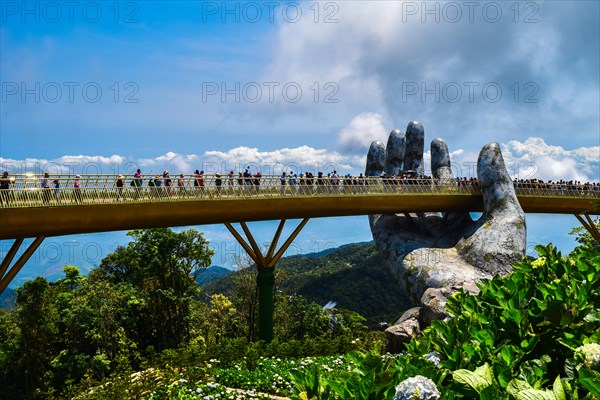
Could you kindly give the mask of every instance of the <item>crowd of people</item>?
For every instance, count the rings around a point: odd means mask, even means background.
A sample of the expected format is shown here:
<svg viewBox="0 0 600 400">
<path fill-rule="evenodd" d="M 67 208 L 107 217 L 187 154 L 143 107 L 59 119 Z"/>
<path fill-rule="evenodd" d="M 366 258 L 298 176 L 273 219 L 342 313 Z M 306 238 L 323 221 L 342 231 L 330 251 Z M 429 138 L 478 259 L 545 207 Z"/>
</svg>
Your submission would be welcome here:
<svg viewBox="0 0 600 400">
<path fill-rule="evenodd" d="M 346 174 L 342 175 L 334 171 L 330 173 L 317 172 L 316 176 L 310 172 L 297 174 L 292 171 L 284 171 L 281 175 L 264 177 L 259 170 L 253 174 L 248 166 L 244 171 L 235 172 L 231 171 L 223 176 L 219 173 L 205 175 L 204 170 L 196 170 L 190 175 L 179 174 L 176 178 L 172 178 L 167 170 L 153 176 L 143 176 L 141 170 L 137 170 L 127 185 L 126 176 L 118 175 L 114 181 L 102 181 L 103 189 L 116 189 L 116 201 L 124 201 L 129 198 L 138 199 L 145 197 L 155 198 L 176 196 L 189 197 L 218 196 L 222 194 L 232 194 L 237 191 L 249 195 L 260 193 L 262 188 L 278 188 L 277 192 L 282 195 L 291 194 L 308 194 L 326 191 L 365 191 L 367 186 L 382 185 L 384 191 L 397 191 L 399 186 L 416 185 L 434 189 L 441 186 L 479 188 L 478 178 L 459 177 L 450 179 L 443 179 L 417 174 L 413 171 L 402 172 L 395 176 L 383 174 L 378 177 L 367 177 L 361 173 L 357 175 Z M 517 193 L 543 189 L 557 194 L 563 192 L 600 196 L 600 183 L 572 180 L 546 181 L 535 179 L 514 179 L 513 183 Z M 46 204 L 52 201 L 61 202 L 61 184 L 72 186 L 67 192 L 71 193 L 70 198 L 79 203 L 84 201 L 81 175 L 66 179 L 51 178 L 48 172 L 44 172 L 40 181 L 41 201 Z M 15 184 L 15 178 L 4 172 L 0 180 L 0 203 L 9 204 L 11 200 L 10 189 Z"/>
</svg>

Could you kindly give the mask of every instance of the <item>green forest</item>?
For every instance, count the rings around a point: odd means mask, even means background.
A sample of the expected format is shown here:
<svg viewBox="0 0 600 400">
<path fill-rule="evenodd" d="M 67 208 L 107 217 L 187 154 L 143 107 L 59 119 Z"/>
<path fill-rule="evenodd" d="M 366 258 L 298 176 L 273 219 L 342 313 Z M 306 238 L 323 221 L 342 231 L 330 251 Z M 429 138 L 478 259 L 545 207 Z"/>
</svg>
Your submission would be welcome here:
<svg viewBox="0 0 600 400">
<path fill-rule="evenodd" d="M 385 333 L 374 329 L 379 321 L 394 322 L 409 305 L 393 283 L 372 243 L 350 245 L 321 255 L 282 258 L 276 269 L 275 340 L 269 343 L 258 340 L 256 271 L 251 266 L 199 287 L 198 279 L 211 262 L 211 252 L 204 236 L 196 230 L 147 229 L 128 232 L 133 240 L 125 247 L 119 247 L 84 278 L 76 266 L 64 266 L 64 278 L 52 283 L 40 277 L 17 289 L 14 307 L 0 309 L 0 399 L 225 399 L 266 398 L 317 399 L 452 399 L 456 398 L 507 399 L 600 399 L 600 248 L 581 230 L 575 232 L 581 245 L 565 256 L 551 245 L 535 247 L 539 257 L 522 259 L 509 275 L 482 282 L 478 297 L 459 290 L 448 299 L 447 310 L 451 317 L 434 323 L 408 344 L 402 354 L 385 353 Z M 331 300 L 338 303 L 334 308 L 322 307 Z"/>
</svg>

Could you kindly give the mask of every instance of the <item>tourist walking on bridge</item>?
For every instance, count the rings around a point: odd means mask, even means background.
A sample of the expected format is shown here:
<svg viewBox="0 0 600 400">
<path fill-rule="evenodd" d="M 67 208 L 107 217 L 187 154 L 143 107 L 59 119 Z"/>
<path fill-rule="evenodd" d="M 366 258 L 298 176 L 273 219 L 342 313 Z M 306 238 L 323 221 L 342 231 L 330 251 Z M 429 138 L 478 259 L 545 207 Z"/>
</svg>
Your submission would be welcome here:
<svg viewBox="0 0 600 400">
<path fill-rule="evenodd" d="M 185 197 L 185 179 L 183 174 L 180 174 L 180 175 L 177 181 L 179 198 L 180 197 Z"/>
<path fill-rule="evenodd" d="M 235 175 L 233 170 L 231 170 L 228 175 L 228 190 L 229 194 L 233 194 L 234 192 L 234 184 L 235 178 L 234 180 Z"/>
<path fill-rule="evenodd" d="M 287 172 L 283 171 L 281 177 L 280 176 L 281 194 L 282 196 L 285 195 L 286 185 L 286 173 Z"/>
<path fill-rule="evenodd" d="M 141 190 L 143 181 L 142 180 L 141 170 L 137 169 L 136 173 L 134 174 L 134 178 L 130 184 L 134 187 L 135 199 L 140 199 L 141 197 Z"/>
<path fill-rule="evenodd" d="M 215 180 L 216 192 L 217 196 L 220 196 L 221 194 L 222 181 L 221 176 L 219 173 L 216 173 L 215 176 Z"/>
<path fill-rule="evenodd" d="M 81 177 L 80 175 L 76 175 L 73 187 L 74 196 L 75 202 L 80 203 L 82 202 L 81 185 Z"/>
<path fill-rule="evenodd" d="M 3 203 L 9 204 L 10 202 L 10 180 L 8 172 L 4 172 L 2 176 L 2 178 L 0 178 L 0 204 L 5 204 Z"/>
<path fill-rule="evenodd" d="M 116 201 L 119 201 L 120 198 L 122 198 L 124 202 L 125 201 L 125 197 L 123 193 L 124 181 L 124 177 L 123 175 L 119 175 L 117 180 L 116 182 L 117 192 L 117 196 Z"/>
<path fill-rule="evenodd" d="M 50 199 L 50 192 L 49 173 L 45 171 L 43 178 L 41 182 L 42 194 L 42 199 L 44 203 L 49 203 Z"/>
<path fill-rule="evenodd" d="M 152 189 L 152 197 L 155 198 L 159 198 L 163 196 L 162 187 L 162 180 L 161 180 L 159 175 L 155 175 L 154 179 L 149 182 L 150 185 L 151 183 Z"/>
<path fill-rule="evenodd" d="M 198 175 L 198 179 L 197 177 L 196 182 L 198 182 L 198 192 L 200 193 L 200 197 L 202 197 L 204 194 L 204 172 L 202 169 Z"/>
<path fill-rule="evenodd" d="M 54 197 L 57 203 L 61 200 L 59 200 L 60 190 L 60 181 L 58 178 L 53 180 L 54 193 Z"/>
<path fill-rule="evenodd" d="M 172 181 L 169 174 L 169 171 L 165 170 L 163 173 L 164 183 L 166 194 L 169 197 L 171 197 L 172 191 Z"/>
</svg>

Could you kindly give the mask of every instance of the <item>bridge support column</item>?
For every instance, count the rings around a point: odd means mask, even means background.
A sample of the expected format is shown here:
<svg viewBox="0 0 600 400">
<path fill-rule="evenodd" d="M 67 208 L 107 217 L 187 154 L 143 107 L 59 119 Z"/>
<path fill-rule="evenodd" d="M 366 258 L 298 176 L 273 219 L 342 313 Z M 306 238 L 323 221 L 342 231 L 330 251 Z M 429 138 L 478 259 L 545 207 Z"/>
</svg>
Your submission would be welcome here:
<svg viewBox="0 0 600 400">
<path fill-rule="evenodd" d="M 581 215 L 575 214 L 575 216 L 582 225 L 591 235 L 599 244 L 600 242 L 600 231 L 599 231 L 591 217 L 587 214 L 582 215 L 586 218 L 584 219 Z"/>
<path fill-rule="evenodd" d="M 310 218 L 304 218 L 280 248 L 275 251 L 286 220 L 281 220 L 270 246 L 266 255 L 263 254 L 245 222 L 239 222 L 246 236 L 248 244 L 229 222 L 224 224 L 256 264 L 258 271 L 257 281 L 258 291 L 258 304 L 259 338 L 268 342 L 273 339 L 274 283 L 275 283 L 274 270 L 275 265 L 308 221 Z"/>
<path fill-rule="evenodd" d="M 24 252 L 10 269 L 8 269 L 13 259 L 24 240 L 22 237 L 15 240 L 8 252 L 0 264 L 0 293 L 2 293 L 29 259 L 42 242 L 46 238 L 42 236 L 40 237 L 36 237 L 34 241 L 30 244 Z"/>
<path fill-rule="evenodd" d="M 274 301 L 274 285 L 275 281 L 274 272 L 274 268 L 259 268 L 258 269 L 257 283 L 258 287 L 258 311 L 259 339 L 269 342 L 273 339 L 273 331 L 274 325 L 273 321 Z"/>
</svg>

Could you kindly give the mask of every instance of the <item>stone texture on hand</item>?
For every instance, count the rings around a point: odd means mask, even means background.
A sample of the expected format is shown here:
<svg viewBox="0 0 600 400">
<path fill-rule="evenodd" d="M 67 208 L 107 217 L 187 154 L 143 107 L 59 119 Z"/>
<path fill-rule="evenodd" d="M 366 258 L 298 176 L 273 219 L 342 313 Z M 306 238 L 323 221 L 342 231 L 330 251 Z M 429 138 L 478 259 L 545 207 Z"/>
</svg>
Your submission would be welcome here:
<svg viewBox="0 0 600 400">
<path fill-rule="evenodd" d="M 525 215 L 517 200 L 512 182 L 506 170 L 499 145 L 491 142 L 482 148 L 477 165 L 479 184 L 483 194 L 484 206 L 483 216 L 474 222 L 468 212 L 370 215 L 369 220 L 374 239 L 389 268 L 413 303 L 418 306 L 422 305 L 422 296 L 428 288 L 447 288 L 453 290 L 460 288 L 475 292 L 477 283 L 483 278 L 490 278 L 496 274 L 506 274 L 510 269 L 512 263 L 521 259 L 525 255 L 526 237 Z M 396 176 L 402 171 L 414 170 L 419 176 L 423 174 L 423 158 L 424 128 L 419 122 L 411 122 L 408 126 L 406 135 L 397 129 L 390 133 L 387 147 L 377 141 L 371 144 L 367 157 L 366 176 L 377 177 L 383 175 Z M 448 148 L 445 142 L 438 138 L 431 141 L 431 169 L 433 177 L 440 180 L 442 185 L 456 186 L 452 173 Z"/>
</svg>

